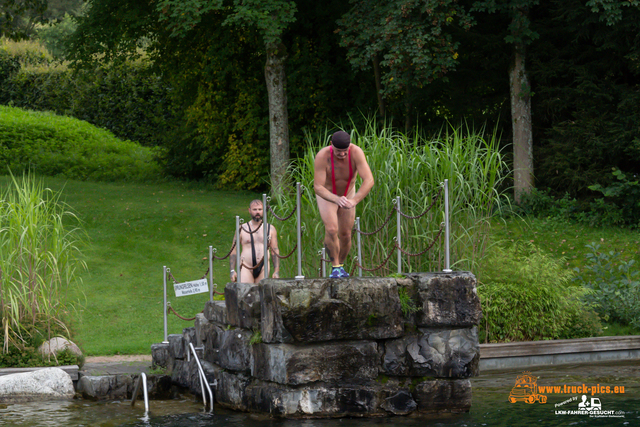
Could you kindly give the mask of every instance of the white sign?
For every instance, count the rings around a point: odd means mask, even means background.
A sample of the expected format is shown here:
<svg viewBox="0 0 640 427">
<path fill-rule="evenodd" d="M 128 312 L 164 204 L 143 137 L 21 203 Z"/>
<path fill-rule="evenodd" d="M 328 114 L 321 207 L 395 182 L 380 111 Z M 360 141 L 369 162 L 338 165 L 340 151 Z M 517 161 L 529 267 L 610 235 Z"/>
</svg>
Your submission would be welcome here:
<svg viewBox="0 0 640 427">
<path fill-rule="evenodd" d="M 202 279 L 194 281 L 186 282 L 174 284 L 174 288 L 176 296 L 177 297 L 196 294 L 201 293 L 209 292 L 208 282 L 207 279 Z"/>
</svg>

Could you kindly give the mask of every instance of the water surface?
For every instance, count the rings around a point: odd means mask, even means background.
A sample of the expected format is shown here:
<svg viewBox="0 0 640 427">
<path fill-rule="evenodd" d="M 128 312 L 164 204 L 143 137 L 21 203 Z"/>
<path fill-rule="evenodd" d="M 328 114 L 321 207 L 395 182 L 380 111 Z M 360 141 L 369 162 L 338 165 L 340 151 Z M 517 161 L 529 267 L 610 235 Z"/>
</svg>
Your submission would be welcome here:
<svg viewBox="0 0 640 427">
<path fill-rule="evenodd" d="M 366 419 L 295 420 L 274 420 L 262 415 L 233 412 L 216 406 L 215 415 L 203 413 L 201 403 L 188 399 L 150 402 L 150 413 L 145 416 L 142 402 L 137 402 L 133 409 L 129 402 L 93 402 L 78 400 L 70 402 L 53 402 L 0 405 L 0 426 L 14 427 L 21 426 L 47 426 L 74 427 L 78 426 L 105 427 L 239 427 L 326 427 L 330 426 L 361 427 L 395 426 L 404 427 L 442 426 L 463 427 L 490 426 L 640 426 L 640 362 L 623 364 L 580 365 L 530 369 L 531 373 L 538 377 L 538 386 L 572 387 L 610 386 L 612 391 L 615 386 L 624 387 L 624 393 L 586 393 L 588 402 L 593 397 L 598 398 L 602 409 L 601 418 L 580 414 L 560 414 L 555 411 L 576 411 L 584 393 L 572 393 L 570 387 L 567 393 L 546 393 L 547 402 L 530 404 L 523 402 L 509 403 L 507 399 L 520 371 L 496 372 L 483 372 L 479 377 L 472 379 L 473 399 L 471 411 L 467 414 L 424 417 L 393 417 Z"/>
</svg>

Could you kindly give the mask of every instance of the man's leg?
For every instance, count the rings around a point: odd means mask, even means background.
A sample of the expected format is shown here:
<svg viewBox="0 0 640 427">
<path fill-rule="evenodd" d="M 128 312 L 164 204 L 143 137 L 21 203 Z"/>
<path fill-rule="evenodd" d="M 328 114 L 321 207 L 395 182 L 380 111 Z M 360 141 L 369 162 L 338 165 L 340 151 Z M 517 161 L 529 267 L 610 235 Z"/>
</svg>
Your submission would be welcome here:
<svg viewBox="0 0 640 427">
<path fill-rule="evenodd" d="M 355 220 L 356 212 L 356 208 L 351 209 L 338 209 L 337 215 L 338 221 L 338 233 L 340 249 L 339 256 L 339 263 L 343 265 L 351 248 L 352 238 L 352 231 Z"/>
<path fill-rule="evenodd" d="M 338 234 L 338 206 L 316 195 L 320 215 L 325 227 L 325 237 L 324 242 L 328 253 L 327 255 L 333 266 L 340 264 L 339 260 L 340 244 Z"/>
</svg>

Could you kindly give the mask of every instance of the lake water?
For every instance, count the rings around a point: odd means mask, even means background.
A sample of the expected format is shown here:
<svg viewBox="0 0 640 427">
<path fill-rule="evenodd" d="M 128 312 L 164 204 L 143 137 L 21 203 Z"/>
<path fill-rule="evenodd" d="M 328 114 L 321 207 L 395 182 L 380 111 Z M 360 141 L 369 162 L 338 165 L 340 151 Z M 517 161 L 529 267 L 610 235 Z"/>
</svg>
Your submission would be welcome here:
<svg viewBox="0 0 640 427">
<path fill-rule="evenodd" d="M 471 411 L 466 414 L 422 418 L 408 417 L 393 417 L 369 419 L 295 420 L 273 420 L 261 415 L 232 412 L 218 407 L 214 415 L 202 413 L 202 404 L 189 399 L 166 401 L 150 401 L 150 414 L 145 417 L 142 402 L 138 401 L 133 409 L 128 402 L 91 402 L 87 401 L 57 402 L 0 405 L 0 426 L 14 427 L 21 426 L 29 427 L 50 426 L 72 427 L 81 426 L 104 427 L 128 426 L 143 427 L 234 427 L 238 426 L 255 427 L 261 426 L 284 427 L 317 427 L 340 426 L 350 427 L 405 426 L 453 426 L 457 427 L 494 426 L 640 426 L 640 362 L 624 364 L 586 365 L 531 369 L 531 374 L 538 377 L 537 383 L 539 387 L 555 387 L 551 392 L 545 391 L 547 402 L 530 404 L 520 401 L 509 404 L 508 397 L 521 371 L 484 373 L 472 380 L 473 400 Z M 593 403 L 600 408 L 581 414 L 577 413 L 584 393 L 586 403 Z M 608 385 L 610 393 L 605 393 Z M 582 392 L 583 385 L 587 392 Z"/>
</svg>

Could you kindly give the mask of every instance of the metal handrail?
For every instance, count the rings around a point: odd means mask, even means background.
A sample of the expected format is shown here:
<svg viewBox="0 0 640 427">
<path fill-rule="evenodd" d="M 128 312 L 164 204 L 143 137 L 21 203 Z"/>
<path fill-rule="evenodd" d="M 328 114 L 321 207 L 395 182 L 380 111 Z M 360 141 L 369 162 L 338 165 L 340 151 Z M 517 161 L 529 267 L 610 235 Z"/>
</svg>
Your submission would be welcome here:
<svg viewBox="0 0 640 427">
<path fill-rule="evenodd" d="M 140 389 L 141 382 L 143 386 L 143 393 L 145 409 L 145 413 L 149 413 L 149 403 L 147 385 L 147 379 L 146 375 L 143 371 L 139 377 L 133 392 L 131 403 L 131 406 L 134 406 Z"/>
<path fill-rule="evenodd" d="M 192 343 L 190 341 L 189 346 L 196 362 L 198 369 L 199 376 L 203 398 L 205 409 L 206 409 L 207 400 L 204 389 L 205 384 L 210 398 L 210 412 L 213 413 L 214 411 L 214 403 L 213 394 L 205 376 L 204 371 L 201 365 L 195 349 Z"/>
</svg>

